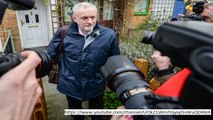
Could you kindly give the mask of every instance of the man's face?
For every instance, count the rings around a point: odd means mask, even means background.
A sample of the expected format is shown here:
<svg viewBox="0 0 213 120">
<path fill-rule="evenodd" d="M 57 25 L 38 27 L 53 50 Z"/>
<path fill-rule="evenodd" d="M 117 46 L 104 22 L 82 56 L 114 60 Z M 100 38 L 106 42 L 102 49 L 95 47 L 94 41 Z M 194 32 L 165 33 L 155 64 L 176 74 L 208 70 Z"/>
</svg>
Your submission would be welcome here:
<svg viewBox="0 0 213 120">
<path fill-rule="evenodd" d="M 202 17 L 208 22 L 213 22 L 213 1 L 212 3 L 208 3 L 204 5 L 204 9 L 202 13 L 201 14 Z"/>
<path fill-rule="evenodd" d="M 74 15 L 73 16 L 73 20 L 77 23 L 79 28 L 80 28 L 82 32 L 87 32 L 87 33 L 91 31 L 94 27 L 96 23 L 96 18 L 97 14 L 95 9 L 91 7 L 85 8 L 83 8 L 81 7 L 78 12 Z"/>
</svg>

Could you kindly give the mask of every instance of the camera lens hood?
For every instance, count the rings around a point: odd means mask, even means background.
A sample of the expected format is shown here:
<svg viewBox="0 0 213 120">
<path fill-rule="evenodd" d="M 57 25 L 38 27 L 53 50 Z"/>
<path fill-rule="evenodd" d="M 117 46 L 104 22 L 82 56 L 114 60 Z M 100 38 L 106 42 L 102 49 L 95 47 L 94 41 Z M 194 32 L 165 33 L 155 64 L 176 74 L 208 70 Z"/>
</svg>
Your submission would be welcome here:
<svg viewBox="0 0 213 120">
<path fill-rule="evenodd" d="M 104 79 L 108 82 L 110 82 L 113 78 L 114 77 L 119 74 L 125 72 L 133 71 L 141 73 L 140 72 L 140 70 L 136 67 L 135 66 L 130 59 L 126 56 L 118 55 L 114 55 L 116 56 L 113 56 L 109 58 L 108 59 L 105 65 L 101 67 L 101 73 Z"/>
</svg>

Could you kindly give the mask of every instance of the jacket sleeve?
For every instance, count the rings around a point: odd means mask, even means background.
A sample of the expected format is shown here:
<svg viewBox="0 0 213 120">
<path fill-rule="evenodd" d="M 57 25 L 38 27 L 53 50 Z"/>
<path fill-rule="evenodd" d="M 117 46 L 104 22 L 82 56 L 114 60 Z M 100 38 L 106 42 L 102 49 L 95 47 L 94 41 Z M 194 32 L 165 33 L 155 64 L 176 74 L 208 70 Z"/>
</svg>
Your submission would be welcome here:
<svg viewBox="0 0 213 120">
<path fill-rule="evenodd" d="M 46 50 L 47 55 L 48 55 L 52 62 L 53 59 L 54 60 L 57 53 L 60 42 L 61 36 L 61 26 L 56 32 L 53 37 L 48 46 Z"/>
<path fill-rule="evenodd" d="M 114 35 L 113 33 L 111 40 L 112 38 L 112 43 L 110 47 L 111 49 L 110 57 L 111 56 L 116 55 L 120 55 L 120 53 L 119 42 L 115 32 L 114 31 Z"/>
<path fill-rule="evenodd" d="M 170 74 L 158 77 L 157 76 L 157 80 L 160 82 L 160 86 L 161 85 L 169 79 L 174 75 L 176 74 L 174 73 L 172 73 Z"/>
</svg>

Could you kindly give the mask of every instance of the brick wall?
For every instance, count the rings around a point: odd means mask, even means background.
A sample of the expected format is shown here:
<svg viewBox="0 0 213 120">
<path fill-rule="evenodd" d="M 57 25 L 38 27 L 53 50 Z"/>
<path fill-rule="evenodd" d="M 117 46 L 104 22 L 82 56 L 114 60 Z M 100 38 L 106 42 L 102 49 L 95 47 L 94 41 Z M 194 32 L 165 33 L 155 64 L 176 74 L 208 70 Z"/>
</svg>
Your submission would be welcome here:
<svg viewBox="0 0 213 120">
<path fill-rule="evenodd" d="M 0 38 L 2 41 L 1 40 L 3 47 L 5 43 L 7 38 L 7 31 L 9 28 L 12 32 L 14 43 L 16 51 L 19 52 L 21 49 L 21 44 L 19 34 L 18 25 L 17 21 L 16 12 L 12 10 L 7 9 L 4 15 L 3 22 L 2 20 L 2 25 L 0 25 Z"/>
</svg>

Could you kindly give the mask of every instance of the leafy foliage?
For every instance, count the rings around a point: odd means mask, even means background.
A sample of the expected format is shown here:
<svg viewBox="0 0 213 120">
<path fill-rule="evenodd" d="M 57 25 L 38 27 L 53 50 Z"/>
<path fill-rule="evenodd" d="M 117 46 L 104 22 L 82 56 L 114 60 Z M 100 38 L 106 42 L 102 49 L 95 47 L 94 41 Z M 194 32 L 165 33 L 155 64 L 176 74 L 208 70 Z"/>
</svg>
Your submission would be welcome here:
<svg viewBox="0 0 213 120">
<path fill-rule="evenodd" d="M 49 4 L 49 0 L 43 0 L 43 2 L 46 6 L 47 5 Z"/>
<path fill-rule="evenodd" d="M 147 30 L 152 31 L 156 31 L 161 24 L 161 22 L 159 20 L 153 19 L 150 17 L 146 19 L 146 21 L 139 25 L 138 29 Z"/>
<path fill-rule="evenodd" d="M 124 39 L 120 44 L 121 52 L 121 54 L 129 56 L 129 57 L 133 60 L 140 58 L 144 58 L 148 60 L 149 62 L 149 67 L 148 71 L 147 80 L 150 80 L 152 77 L 151 69 L 154 67 L 154 64 L 151 59 L 151 55 L 153 54 L 153 50 L 154 50 L 152 46 L 150 45 L 145 44 L 141 43 L 141 41 L 144 36 L 144 30 L 155 31 L 156 31 L 161 24 L 161 22 L 160 21 L 149 18 L 147 18 L 147 20 L 143 23 L 137 27 L 139 28 L 137 29 L 131 30 L 129 34 L 128 38 Z"/>
<path fill-rule="evenodd" d="M 117 107 L 122 105 L 122 103 L 121 103 L 116 95 L 116 93 L 107 89 L 106 89 L 104 93 L 104 108 L 107 109 L 116 109 Z"/>
</svg>

